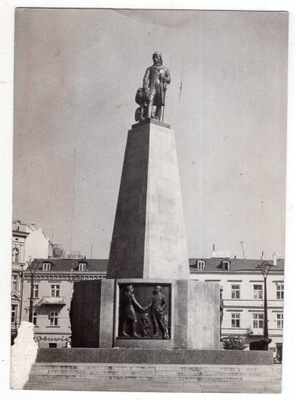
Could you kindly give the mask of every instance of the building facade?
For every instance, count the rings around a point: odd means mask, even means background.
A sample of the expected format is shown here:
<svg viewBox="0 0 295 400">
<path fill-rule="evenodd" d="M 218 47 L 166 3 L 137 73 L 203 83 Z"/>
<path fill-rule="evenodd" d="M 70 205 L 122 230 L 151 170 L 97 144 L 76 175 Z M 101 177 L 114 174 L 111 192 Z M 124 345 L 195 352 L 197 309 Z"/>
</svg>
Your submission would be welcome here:
<svg viewBox="0 0 295 400">
<path fill-rule="evenodd" d="M 31 289 L 33 294 L 33 322 L 35 326 L 35 335 L 40 347 L 65 347 L 71 335 L 70 316 L 70 306 L 73 290 L 73 282 L 82 280 L 105 279 L 108 260 L 78 259 L 35 259 L 30 270 L 24 271 L 23 284 L 22 319 L 29 320 Z M 232 335 L 241 337 L 249 350 L 260 349 L 259 344 L 264 337 L 264 279 L 259 268 L 262 260 L 249 260 L 212 257 L 207 259 L 190 259 L 190 273 L 193 280 L 217 282 L 222 287 L 223 306 L 224 304 L 221 331 L 222 339 Z M 274 351 L 274 355 L 280 362 L 282 359 L 283 333 L 284 318 L 283 314 L 284 292 L 284 260 L 278 260 L 276 266 L 271 267 L 266 281 L 267 285 L 267 293 L 268 335 L 271 340 L 268 348 Z"/>
<path fill-rule="evenodd" d="M 209 281 L 219 283 L 222 289 L 223 306 L 224 304 L 221 334 L 223 338 L 233 335 L 242 337 L 247 346 L 250 350 L 260 349 L 264 334 L 264 299 L 265 294 L 264 279 L 259 266 L 263 263 L 262 260 L 230 259 L 231 258 L 212 258 L 208 259 L 190 259 L 191 279 L 202 281 Z M 274 351 L 274 355 L 280 362 L 282 358 L 283 334 L 284 315 L 283 313 L 284 293 L 284 260 L 277 260 L 276 265 L 273 265 L 273 261 L 268 261 L 267 265 L 272 266 L 266 279 L 267 297 L 268 337 L 272 340 L 268 348 Z"/>
<path fill-rule="evenodd" d="M 27 238 L 29 234 L 26 229 L 26 226 L 19 224 L 13 224 L 12 239 L 12 264 L 11 287 L 11 337 L 13 341 L 17 334 L 20 323 L 22 319 L 21 310 L 22 312 L 22 306 L 23 282 L 22 278 L 24 269 L 26 265 L 25 260 L 25 243 Z"/>
<path fill-rule="evenodd" d="M 32 307 L 32 321 L 34 325 L 35 340 L 38 341 L 40 348 L 57 347 L 57 348 L 66 347 L 70 341 L 71 332 L 70 315 L 70 309 L 74 282 L 82 280 L 90 280 L 101 279 L 105 277 L 106 273 L 107 260 L 83 259 L 35 259 L 29 268 L 24 272 L 23 283 L 22 320 L 29 321 L 30 311 Z"/>
</svg>

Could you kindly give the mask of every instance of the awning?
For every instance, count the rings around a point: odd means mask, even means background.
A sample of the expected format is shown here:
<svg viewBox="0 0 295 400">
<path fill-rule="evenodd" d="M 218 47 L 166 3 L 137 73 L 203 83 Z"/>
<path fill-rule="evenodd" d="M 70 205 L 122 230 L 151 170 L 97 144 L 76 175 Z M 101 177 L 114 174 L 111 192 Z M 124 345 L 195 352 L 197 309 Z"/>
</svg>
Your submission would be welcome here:
<svg viewBox="0 0 295 400">
<path fill-rule="evenodd" d="M 54 305 L 61 306 L 66 305 L 66 303 L 64 297 L 54 297 L 44 296 L 36 305 L 36 306 L 49 305 Z"/>
</svg>

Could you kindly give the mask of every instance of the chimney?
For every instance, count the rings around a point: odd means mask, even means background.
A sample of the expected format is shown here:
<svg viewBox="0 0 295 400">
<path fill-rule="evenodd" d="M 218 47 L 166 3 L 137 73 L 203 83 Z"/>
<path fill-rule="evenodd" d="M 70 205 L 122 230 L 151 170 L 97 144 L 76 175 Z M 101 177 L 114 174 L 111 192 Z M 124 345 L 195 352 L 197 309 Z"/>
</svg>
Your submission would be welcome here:
<svg viewBox="0 0 295 400">
<path fill-rule="evenodd" d="M 273 254 L 273 266 L 277 266 L 277 254 L 275 251 Z"/>
<path fill-rule="evenodd" d="M 213 244 L 213 251 L 215 251 L 215 244 Z"/>
</svg>

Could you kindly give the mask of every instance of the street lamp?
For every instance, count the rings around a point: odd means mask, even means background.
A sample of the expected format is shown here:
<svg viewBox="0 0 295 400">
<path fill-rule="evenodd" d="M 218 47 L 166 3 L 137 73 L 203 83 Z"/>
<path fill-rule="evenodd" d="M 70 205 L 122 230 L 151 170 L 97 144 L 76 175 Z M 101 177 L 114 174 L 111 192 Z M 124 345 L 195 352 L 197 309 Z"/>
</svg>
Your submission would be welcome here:
<svg viewBox="0 0 295 400">
<path fill-rule="evenodd" d="M 276 259 L 274 259 L 274 263 L 272 264 L 266 261 L 264 261 L 259 265 L 256 267 L 260 269 L 264 280 L 264 324 L 263 337 L 264 335 L 263 342 L 263 346 L 264 346 L 263 350 L 268 350 L 268 345 L 273 340 L 269 338 L 268 327 L 268 319 L 267 298 L 267 277 L 270 271 L 273 266 L 276 266 Z"/>
<path fill-rule="evenodd" d="M 30 278 L 31 282 L 30 291 L 29 313 L 29 322 L 33 322 L 33 302 L 34 294 L 33 290 L 34 284 L 34 279 L 35 273 L 38 267 L 38 264 L 34 258 L 33 262 L 30 258 L 28 264 L 28 268 L 30 272 Z"/>
</svg>

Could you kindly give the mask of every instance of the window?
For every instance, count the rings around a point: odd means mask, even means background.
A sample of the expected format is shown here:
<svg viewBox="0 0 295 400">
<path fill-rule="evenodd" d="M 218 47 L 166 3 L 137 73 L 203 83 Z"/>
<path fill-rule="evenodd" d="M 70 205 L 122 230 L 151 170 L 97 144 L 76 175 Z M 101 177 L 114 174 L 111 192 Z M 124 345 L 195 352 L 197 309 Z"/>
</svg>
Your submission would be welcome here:
<svg viewBox="0 0 295 400">
<path fill-rule="evenodd" d="M 60 285 L 51 285 L 51 297 L 59 297 L 60 293 Z"/>
<path fill-rule="evenodd" d="M 17 305 L 12 305 L 11 308 L 11 323 L 16 323 L 17 315 Z"/>
<path fill-rule="evenodd" d="M 16 246 L 14 249 L 13 247 L 12 254 L 12 261 L 15 262 L 19 262 L 19 250 Z"/>
<path fill-rule="evenodd" d="M 12 274 L 12 290 L 14 291 L 18 291 L 18 275 L 16 274 Z"/>
<path fill-rule="evenodd" d="M 197 260 L 196 265 L 197 270 L 204 270 L 205 268 L 205 261 L 203 260 Z"/>
<path fill-rule="evenodd" d="M 49 348 L 57 348 L 57 343 L 49 343 Z"/>
<path fill-rule="evenodd" d="M 37 312 L 35 312 L 37 311 L 33 312 L 33 321 L 32 321 L 35 327 L 37 324 Z"/>
<path fill-rule="evenodd" d="M 52 312 L 49 314 L 49 318 L 50 326 L 58 326 L 58 312 Z"/>
<path fill-rule="evenodd" d="M 254 284 L 253 288 L 254 290 L 254 299 L 261 300 L 262 300 L 262 285 L 260 284 Z"/>
<path fill-rule="evenodd" d="M 283 314 L 277 314 L 277 328 L 279 329 L 283 329 Z"/>
<path fill-rule="evenodd" d="M 222 269 L 225 271 L 229 271 L 230 269 L 230 262 L 228 261 L 222 261 Z"/>
<path fill-rule="evenodd" d="M 79 271 L 82 271 L 80 272 L 86 271 L 86 263 L 79 263 Z"/>
<path fill-rule="evenodd" d="M 33 298 L 38 298 L 39 296 L 39 286 L 38 284 L 34 284 L 33 287 Z"/>
<path fill-rule="evenodd" d="M 234 328 L 240 328 L 240 313 L 232 313 L 231 316 L 231 327 Z"/>
<path fill-rule="evenodd" d="M 260 329 L 264 327 L 264 315 L 262 314 L 254 313 L 253 316 L 253 328 L 256 329 Z"/>
<path fill-rule="evenodd" d="M 240 285 L 238 284 L 232 284 L 231 287 L 231 298 L 234 299 L 240 299 Z"/>
<path fill-rule="evenodd" d="M 50 271 L 51 268 L 51 264 L 49 263 L 43 263 L 43 271 Z"/>
<path fill-rule="evenodd" d="M 284 284 L 282 283 L 278 284 L 277 285 L 277 299 L 279 300 L 283 300 L 284 298 Z"/>
</svg>

